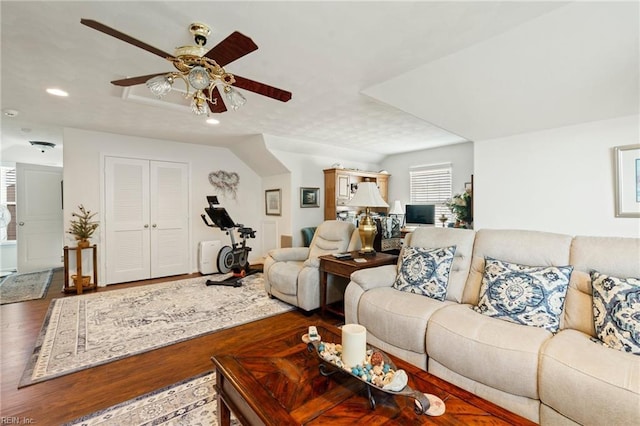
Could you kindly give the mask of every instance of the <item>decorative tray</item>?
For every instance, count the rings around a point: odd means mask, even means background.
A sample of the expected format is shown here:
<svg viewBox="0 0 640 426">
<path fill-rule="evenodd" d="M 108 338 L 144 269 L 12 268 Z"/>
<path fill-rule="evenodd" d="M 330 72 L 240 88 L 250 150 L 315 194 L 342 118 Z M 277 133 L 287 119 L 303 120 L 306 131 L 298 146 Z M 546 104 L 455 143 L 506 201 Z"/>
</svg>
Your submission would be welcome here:
<svg viewBox="0 0 640 426">
<path fill-rule="evenodd" d="M 371 392 L 372 388 L 389 394 L 415 398 L 415 414 L 441 415 L 444 411 L 444 403 L 437 397 L 414 390 L 407 385 L 408 377 L 404 370 L 398 370 L 393 362 L 386 354 L 379 350 L 367 347 L 367 359 L 362 361 L 367 363 L 350 368 L 343 365 L 340 355 L 341 351 L 341 345 L 317 340 L 307 342 L 308 351 L 316 353 L 322 362 L 319 366 L 320 373 L 325 377 L 340 372 L 354 377 L 367 385 L 366 387 L 369 401 L 372 409 L 375 409 L 375 400 Z M 436 405 L 430 410 L 433 401 Z"/>
</svg>

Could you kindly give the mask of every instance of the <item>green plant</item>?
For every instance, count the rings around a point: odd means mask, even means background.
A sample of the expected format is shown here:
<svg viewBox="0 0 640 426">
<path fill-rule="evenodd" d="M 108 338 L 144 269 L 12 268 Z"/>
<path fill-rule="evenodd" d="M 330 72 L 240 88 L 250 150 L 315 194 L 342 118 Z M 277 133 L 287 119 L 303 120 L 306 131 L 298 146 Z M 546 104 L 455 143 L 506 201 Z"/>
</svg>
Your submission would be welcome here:
<svg viewBox="0 0 640 426">
<path fill-rule="evenodd" d="M 90 211 L 85 209 L 83 205 L 79 205 L 78 208 L 80 213 L 72 212 L 72 217 L 78 218 L 71 220 L 68 233 L 74 235 L 77 240 L 89 239 L 92 236 L 99 225 L 99 223 L 91 220 L 97 213 L 93 213 Z"/>
<path fill-rule="evenodd" d="M 470 225 L 473 221 L 472 208 L 472 195 L 470 191 L 466 191 L 455 195 L 445 203 L 455 217 L 457 221 L 463 222 Z"/>
</svg>

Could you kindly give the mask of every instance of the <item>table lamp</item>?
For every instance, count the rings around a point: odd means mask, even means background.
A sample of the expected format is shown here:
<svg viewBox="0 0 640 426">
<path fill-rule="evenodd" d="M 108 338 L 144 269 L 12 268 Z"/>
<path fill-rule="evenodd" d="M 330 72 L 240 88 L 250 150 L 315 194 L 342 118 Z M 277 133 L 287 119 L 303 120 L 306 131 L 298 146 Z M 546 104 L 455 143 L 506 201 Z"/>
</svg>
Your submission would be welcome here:
<svg viewBox="0 0 640 426">
<path fill-rule="evenodd" d="M 378 188 L 375 182 L 363 182 L 358 184 L 357 190 L 353 198 L 346 204 L 350 206 L 365 207 L 365 216 L 360 221 L 359 226 L 359 230 L 362 246 L 361 254 L 366 255 L 375 255 L 373 244 L 377 231 L 376 225 L 370 215 L 370 207 L 388 207 L 388 205 L 381 196 Z"/>
<path fill-rule="evenodd" d="M 401 204 L 400 200 L 395 200 L 393 206 L 389 212 L 389 215 L 393 215 L 397 218 L 399 217 L 397 216 L 402 216 L 402 220 L 400 222 L 400 227 L 402 228 L 404 224 L 404 211 L 401 205 Z"/>
</svg>

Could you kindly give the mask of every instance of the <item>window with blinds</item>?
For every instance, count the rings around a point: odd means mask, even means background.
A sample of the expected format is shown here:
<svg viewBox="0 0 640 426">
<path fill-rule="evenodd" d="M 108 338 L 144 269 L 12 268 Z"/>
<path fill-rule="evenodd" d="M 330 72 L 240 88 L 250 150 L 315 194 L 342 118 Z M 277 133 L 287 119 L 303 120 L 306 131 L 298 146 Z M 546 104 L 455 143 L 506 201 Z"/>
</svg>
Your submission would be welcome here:
<svg viewBox="0 0 640 426">
<path fill-rule="evenodd" d="M 435 204 L 435 209 L 436 223 L 443 223 L 438 221 L 439 217 L 444 214 L 451 222 L 451 211 L 443 204 L 452 197 L 452 170 L 450 165 L 435 165 L 433 166 L 415 168 L 410 171 L 410 204 Z"/>
<path fill-rule="evenodd" d="M 10 215 L 11 221 L 0 229 L 0 241 L 12 241 L 16 240 L 16 171 L 15 167 L 0 167 L 0 207 L 3 211 L 0 220 L 4 226 L 4 222 Z"/>
</svg>

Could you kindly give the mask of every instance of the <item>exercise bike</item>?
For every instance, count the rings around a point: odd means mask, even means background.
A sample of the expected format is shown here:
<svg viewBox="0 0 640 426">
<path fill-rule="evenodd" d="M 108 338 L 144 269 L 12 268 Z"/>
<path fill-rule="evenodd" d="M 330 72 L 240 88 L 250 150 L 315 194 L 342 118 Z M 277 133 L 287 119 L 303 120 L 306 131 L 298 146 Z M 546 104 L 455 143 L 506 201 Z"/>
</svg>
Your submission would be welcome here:
<svg viewBox="0 0 640 426">
<path fill-rule="evenodd" d="M 241 224 L 235 224 L 224 207 L 216 207 L 219 203 L 216 196 L 207 196 L 209 207 L 205 207 L 205 211 L 213 223 L 209 223 L 205 215 L 201 214 L 204 223 L 209 227 L 216 227 L 224 231 L 229 235 L 231 242 L 231 246 L 223 246 L 218 253 L 217 264 L 220 273 L 226 274 L 233 270 L 233 276 L 227 280 L 221 281 L 217 281 L 207 280 L 206 285 L 222 285 L 238 287 L 241 286 L 240 279 L 251 273 L 248 260 L 248 254 L 252 249 L 246 245 L 247 238 L 255 238 L 255 232 L 252 228 L 246 227 Z M 237 231 L 241 239 L 241 243 L 235 241 L 234 231 Z"/>
</svg>

